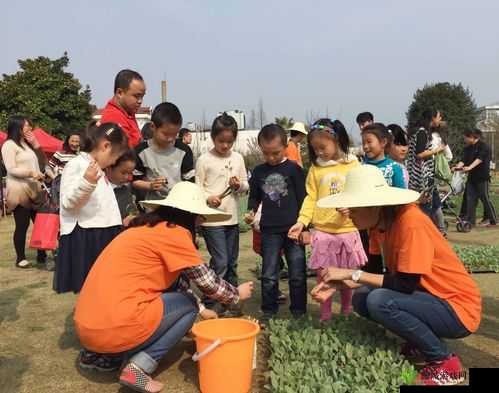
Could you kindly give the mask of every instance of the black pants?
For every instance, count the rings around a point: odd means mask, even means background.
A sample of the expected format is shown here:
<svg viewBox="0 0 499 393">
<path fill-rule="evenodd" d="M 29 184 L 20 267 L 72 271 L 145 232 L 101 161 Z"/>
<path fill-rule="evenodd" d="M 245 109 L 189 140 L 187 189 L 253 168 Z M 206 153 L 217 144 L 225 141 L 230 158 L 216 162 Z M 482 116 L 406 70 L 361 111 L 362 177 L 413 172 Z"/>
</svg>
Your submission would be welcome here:
<svg viewBox="0 0 499 393">
<path fill-rule="evenodd" d="M 462 202 L 459 215 L 460 218 L 466 220 L 467 216 L 467 185 L 463 193 Z M 489 217 L 487 217 L 487 213 L 485 209 L 483 211 L 483 216 L 482 221 L 490 220 L 489 219 Z"/>
<path fill-rule="evenodd" d="M 25 248 L 27 231 L 29 226 L 30 220 L 34 222 L 36 211 L 32 209 L 23 207 L 20 205 L 18 205 L 13 212 L 15 223 L 15 232 L 14 230 L 13 240 L 16 253 L 16 263 L 26 259 L 25 252 Z M 45 251 L 41 250 L 38 250 L 38 259 L 45 259 L 46 255 Z"/>
<path fill-rule="evenodd" d="M 466 185 L 466 206 L 467 214 L 466 212 L 467 219 L 473 226 L 476 222 L 476 208 L 479 200 L 481 200 L 483 204 L 484 208 L 484 216 L 488 218 L 491 224 L 496 224 L 497 220 L 496 213 L 493 205 L 489 197 L 489 181 L 484 181 L 476 182 L 468 181 Z"/>
</svg>

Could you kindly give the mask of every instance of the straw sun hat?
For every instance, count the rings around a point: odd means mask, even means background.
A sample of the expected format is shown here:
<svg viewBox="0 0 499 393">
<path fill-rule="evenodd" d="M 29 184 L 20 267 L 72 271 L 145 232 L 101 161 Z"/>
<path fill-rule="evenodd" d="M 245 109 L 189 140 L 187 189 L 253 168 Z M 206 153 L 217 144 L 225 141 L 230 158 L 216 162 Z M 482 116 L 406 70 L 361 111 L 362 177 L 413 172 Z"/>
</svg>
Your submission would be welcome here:
<svg viewBox="0 0 499 393">
<path fill-rule="evenodd" d="M 289 128 L 288 131 L 296 131 L 306 135 L 308 134 L 308 131 L 307 131 L 304 123 L 302 122 L 295 122 L 292 127 Z"/>
<path fill-rule="evenodd" d="M 420 196 L 418 192 L 411 190 L 393 187 L 388 186 L 383 174 L 377 167 L 370 165 L 361 165 L 348 172 L 344 189 L 341 193 L 320 199 L 317 203 L 318 206 L 324 208 L 344 208 L 365 207 L 384 206 L 408 204 L 416 201 Z"/>
<path fill-rule="evenodd" d="M 140 202 L 143 207 L 152 208 L 157 208 L 161 206 L 170 207 L 196 214 L 204 216 L 207 222 L 224 221 L 230 219 L 232 215 L 221 210 L 208 207 L 204 193 L 199 186 L 193 183 L 184 181 L 176 184 L 173 187 L 166 198 L 161 200 L 148 200 Z"/>
</svg>

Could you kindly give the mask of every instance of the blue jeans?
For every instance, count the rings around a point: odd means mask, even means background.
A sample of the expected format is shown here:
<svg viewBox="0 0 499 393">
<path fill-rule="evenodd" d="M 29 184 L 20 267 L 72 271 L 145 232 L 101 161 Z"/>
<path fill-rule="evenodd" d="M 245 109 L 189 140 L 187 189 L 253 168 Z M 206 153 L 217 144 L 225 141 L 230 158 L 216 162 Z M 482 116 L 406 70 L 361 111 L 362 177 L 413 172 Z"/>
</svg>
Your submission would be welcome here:
<svg viewBox="0 0 499 393">
<path fill-rule="evenodd" d="M 164 307 L 163 317 L 158 327 L 151 337 L 142 344 L 128 352 L 126 355 L 131 363 L 132 362 L 147 373 L 151 374 L 157 367 L 159 360 L 167 354 L 185 335 L 191 328 L 194 322 L 198 312 L 198 308 L 195 299 L 188 294 L 179 292 L 168 292 L 161 295 Z"/>
<path fill-rule="evenodd" d="M 261 244 L 262 252 L 262 276 L 261 280 L 262 292 L 262 311 L 267 314 L 276 314 L 278 311 L 278 287 L 280 264 L 280 253 L 283 249 L 288 265 L 289 284 L 290 300 L 290 310 L 293 316 L 297 317 L 306 313 L 307 295 L 306 267 L 305 250 L 303 246 L 297 244 L 287 237 L 287 233 L 269 233 L 262 231 L 262 240 Z"/>
<path fill-rule="evenodd" d="M 206 226 L 202 226 L 202 233 L 206 243 L 207 249 L 211 257 L 210 262 L 210 266 L 215 272 L 219 276 L 234 286 L 238 286 L 237 266 L 237 262 L 239 254 L 239 225 L 231 225 L 229 226 L 210 227 Z"/>
<path fill-rule="evenodd" d="M 427 361 L 443 360 L 449 357 L 450 353 L 442 338 L 462 338 L 471 334 L 463 325 L 454 311 L 447 302 L 426 292 L 417 291 L 410 294 L 406 294 L 388 289 L 363 287 L 354 291 L 352 302 L 355 311 L 363 317 L 373 320 L 404 339 L 420 350 Z"/>
</svg>

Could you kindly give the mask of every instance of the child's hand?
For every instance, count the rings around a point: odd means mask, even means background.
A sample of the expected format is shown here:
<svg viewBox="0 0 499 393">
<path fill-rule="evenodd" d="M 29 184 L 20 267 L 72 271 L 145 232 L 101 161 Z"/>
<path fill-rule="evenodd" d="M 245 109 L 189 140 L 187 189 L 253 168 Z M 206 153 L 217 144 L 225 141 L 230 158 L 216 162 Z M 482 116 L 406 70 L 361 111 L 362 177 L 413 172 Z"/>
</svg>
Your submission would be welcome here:
<svg viewBox="0 0 499 393">
<path fill-rule="evenodd" d="M 317 302 L 322 303 L 329 299 L 335 293 L 336 289 L 335 287 L 325 282 L 321 282 L 316 286 L 312 289 L 311 294 L 312 298 Z"/>
<path fill-rule="evenodd" d="M 291 240 L 299 241 L 299 239 L 300 235 L 304 228 L 304 224 L 298 222 L 295 224 L 289 229 L 288 234 L 288 238 L 293 239 Z"/>
<path fill-rule="evenodd" d="M 299 241 L 301 245 L 307 245 L 311 244 L 311 235 L 309 231 L 303 231 L 299 236 Z"/>
<path fill-rule="evenodd" d="M 216 319 L 218 318 L 218 314 L 214 311 L 206 308 L 201 311 L 200 310 L 200 314 L 201 318 L 205 320 L 210 319 Z"/>
<path fill-rule="evenodd" d="M 218 208 L 221 204 L 221 200 L 218 196 L 212 195 L 207 198 L 207 205 L 213 208 Z"/>
<path fill-rule="evenodd" d="M 239 179 L 237 179 L 239 178 L 235 176 L 230 178 L 229 183 L 230 187 L 234 190 L 238 190 L 239 189 L 241 184 Z"/>
<path fill-rule="evenodd" d="M 137 216 L 134 215 L 130 215 L 126 216 L 123 220 L 123 225 L 124 227 L 128 227 L 129 226 L 131 221 Z"/>
<path fill-rule="evenodd" d="M 92 184 L 97 184 L 98 180 L 102 177 L 102 172 L 99 166 L 96 161 L 92 161 L 85 172 L 84 175 L 85 180 Z"/>
<path fill-rule="evenodd" d="M 158 191 L 162 189 L 167 182 L 167 179 L 164 177 L 157 177 L 150 182 L 150 189 L 153 191 Z"/>
<path fill-rule="evenodd" d="M 255 213 L 252 211 L 250 211 L 244 214 L 244 220 L 246 224 L 251 225 L 252 225 L 255 219 Z"/>
<path fill-rule="evenodd" d="M 254 286 L 253 282 L 250 281 L 242 284 L 238 286 L 238 288 L 239 296 L 240 300 L 244 300 L 249 299 L 252 295 L 253 290 Z"/>
<path fill-rule="evenodd" d="M 350 218 L 350 209 L 346 208 L 337 208 L 336 210 L 345 218 Z"/>
</svg>

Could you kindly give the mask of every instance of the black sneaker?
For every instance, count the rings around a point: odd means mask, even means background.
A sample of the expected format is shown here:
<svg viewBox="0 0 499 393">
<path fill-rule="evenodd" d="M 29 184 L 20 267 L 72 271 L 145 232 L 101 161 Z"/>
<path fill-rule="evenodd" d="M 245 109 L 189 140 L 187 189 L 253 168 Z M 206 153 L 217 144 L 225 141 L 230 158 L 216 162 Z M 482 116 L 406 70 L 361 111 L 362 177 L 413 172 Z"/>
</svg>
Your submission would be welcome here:
<svg viewBox="0 0 499 393">
<path fill-rule="evenodd" d="M 109 372 L 117 370 L 121 367 L 123 360 L 121 356 L 111 356 L 97 353 L 89 351 L 82 349 L 79 356 L 79 364 L 80 368 L 87 370 L 97 370 L 103 372 Z"/>
<path fill-rule="evenodd" d="M 274 318 L 275 318 L 275 314 L 265 313 L 264 313 L 258 318 L 258 322 L 259 324 L 261 329 L 264 330 L 268 328 L 270 320 Z"/>
</svg>

